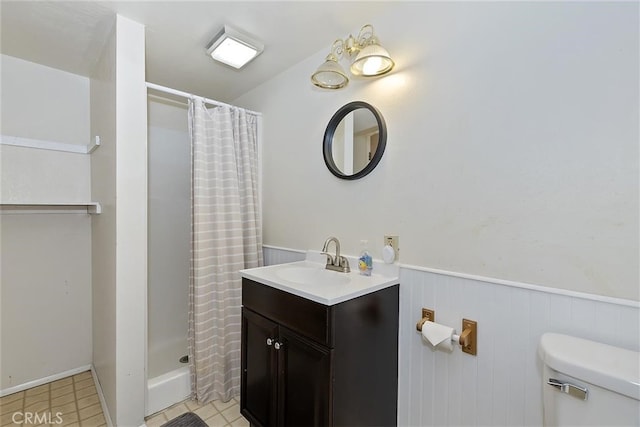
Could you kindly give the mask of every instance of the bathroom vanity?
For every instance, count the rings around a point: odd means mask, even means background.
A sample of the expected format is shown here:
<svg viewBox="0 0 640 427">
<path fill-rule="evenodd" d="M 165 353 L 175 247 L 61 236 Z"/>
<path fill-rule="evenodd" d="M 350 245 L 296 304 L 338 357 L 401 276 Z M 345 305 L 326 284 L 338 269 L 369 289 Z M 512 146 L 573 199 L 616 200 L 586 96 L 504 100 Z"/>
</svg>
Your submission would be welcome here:
<svg viewBox="0 0 640 427">
<path fill-rule="evenodd" d="M 353 273 L 325 272 L 309 261 L 242 271 L 242 354 L 241 413 L 255 426 L 348 426 L 397 425 L 398 326 L 399 286 L 397 278 L 378 276 L 366 277 Z M 328 290 L 328 294 L 311 295 L 316 284 L 319 290 Z"/>
</svg>

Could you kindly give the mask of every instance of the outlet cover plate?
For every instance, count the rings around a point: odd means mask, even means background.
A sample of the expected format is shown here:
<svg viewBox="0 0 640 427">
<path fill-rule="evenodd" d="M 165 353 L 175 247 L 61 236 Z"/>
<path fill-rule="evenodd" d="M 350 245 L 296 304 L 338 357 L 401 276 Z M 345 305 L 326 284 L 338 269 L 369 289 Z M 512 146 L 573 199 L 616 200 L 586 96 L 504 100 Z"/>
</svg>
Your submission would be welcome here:
<svg viewBox="0 0 640 427">
<path fill-rule="evenodd" d="M 395 235 L 385 235 L 384 238 L 384 244 L 385 246 L 389 245 L 390 246 L 394 249 L 395 255 L 395 260 L 397 261 L 399 257 L 399 236 Z"/>
</svg>

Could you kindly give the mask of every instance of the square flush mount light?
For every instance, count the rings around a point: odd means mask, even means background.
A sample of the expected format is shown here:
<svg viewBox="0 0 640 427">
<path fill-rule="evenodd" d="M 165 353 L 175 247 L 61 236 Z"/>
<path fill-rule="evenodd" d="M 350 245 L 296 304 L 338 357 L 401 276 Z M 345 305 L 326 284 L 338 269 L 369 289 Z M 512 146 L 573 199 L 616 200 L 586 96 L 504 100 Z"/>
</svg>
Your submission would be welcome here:
<svg viewBox="0 0 640 427">
<path fill-rule="evenodd" d="M 214 37 L 207 47 L 207 53 L 215 60 L 223 63 L 236 69 L 240 69 L 260 54 L 264 48 L 263 44 L 251 37 L 237 30 L 225 25 L 223 29 Z"/>
</svg>

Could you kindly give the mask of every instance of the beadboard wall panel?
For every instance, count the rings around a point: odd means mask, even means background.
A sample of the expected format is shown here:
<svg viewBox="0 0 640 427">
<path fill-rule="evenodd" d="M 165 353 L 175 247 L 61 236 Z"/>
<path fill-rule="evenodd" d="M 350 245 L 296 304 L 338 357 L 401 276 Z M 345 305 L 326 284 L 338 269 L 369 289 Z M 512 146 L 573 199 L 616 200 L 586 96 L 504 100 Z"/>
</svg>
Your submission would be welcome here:
<svg viewBox="0 0 640 427">
<path fill-rule="evenodd" d="M 399 425 L 476 425 L 513 426 L 542 424 L 542 366 L 537 354 L 539 338 L 545 332 L 561 333 L 638 351 L 640 347 L 640 311 L 637 305 L 599 301 L 591 296 L 566 296 L 549 291 L 528 289 L 428 272 L 401 266 L 399 417 Z M 478 321 L 478 355 L 472 356 L 462 353 L 458 347 L 451 353 L 433 350 L 414 328 L 423 307 L 435 310 L 436 322 L 454 327 L 460 332 L 462 318 Z"/>
<path fill-rule="evenodd" d="M 564 295 L 551 289 L 526 285 L 520 287 L 426 271 L 420 267 L 400 266 L 400 307 L 398 424 L 403 426 L 480 425 L 503 426 L 542 425 L 542 366 L 537 354 L 538 340 L 544 332 L 564 333 L 640 352 L 640 311 L 637 303 L 623 300 L 616 302 L 588 294 Z M 433 350 L 415 329 L 423 307 L 435 310 L 436 321 L 460 330 L 462 318 L 478 321 L 478 355 L 463 354 L 458 346 L 450 353 Z M 303 252 L 265 246 L 265 265 L 296 261 L 305 258 Z"/>
<path fill-rule="evenodd" d="M 299 261 L 304 260 L 306 256 L 306 252 L 269 246 L 263 246 L 263 250 L 264 264 L 265 266 Z"/>
</svg>

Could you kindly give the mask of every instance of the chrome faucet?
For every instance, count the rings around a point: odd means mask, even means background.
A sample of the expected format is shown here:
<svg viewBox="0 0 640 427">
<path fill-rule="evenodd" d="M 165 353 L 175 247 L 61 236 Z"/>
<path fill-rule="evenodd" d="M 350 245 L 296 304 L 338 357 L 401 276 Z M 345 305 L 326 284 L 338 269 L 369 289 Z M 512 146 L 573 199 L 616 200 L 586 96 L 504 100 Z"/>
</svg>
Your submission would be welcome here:
<svg viewBox="0 0 640 427">
<path fill-rule="evenodd" d="M 345 257 L 340 255 L 340 245 L 339 240 L 335 237 L 328 237 L 325 242 L 322 249 L 322 254 L 327 255 L 326 269 L 340 272 L 349 273 L 350 271 L 350 267 L 348 261 Z M 331 242 L 335 242 L 336 251 L 335 256 L 333 256 L 327 252 L 328 247 Z"/>
</svg>

